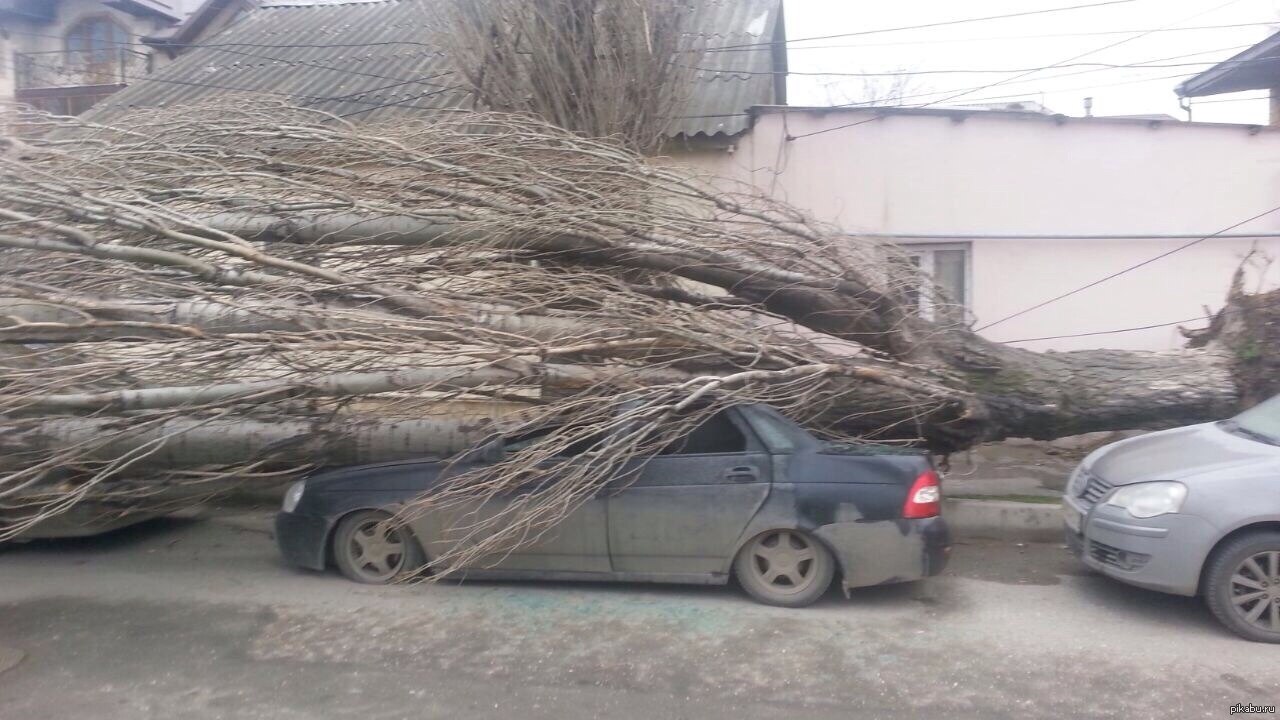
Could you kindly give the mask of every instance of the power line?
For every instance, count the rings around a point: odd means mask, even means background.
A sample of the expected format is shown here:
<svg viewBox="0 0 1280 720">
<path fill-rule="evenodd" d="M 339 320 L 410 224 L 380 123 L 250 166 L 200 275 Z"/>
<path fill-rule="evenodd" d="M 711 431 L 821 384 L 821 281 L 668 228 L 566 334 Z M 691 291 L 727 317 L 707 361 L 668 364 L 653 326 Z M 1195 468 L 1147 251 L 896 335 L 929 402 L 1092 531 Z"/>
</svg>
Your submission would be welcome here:
<svg viewBox="0 0 1280 720">
<path fill-rule="evenodd" d="M 1172 240 L 1201 239 L 1203 235 L 1196 233 L 1059 233 L 1040 234 L 1034 233 L 956 233 L 934 234 L 899 234 L 856 232 L 851 234 L 858 237 L 883 239 L 895 241 L 961 242 L 976 240 L 1043 240 L 1047 241 L 1060 240 L 1109 241 L 1122 240 Z M 1220 232 L 1211 236 L 1220 239 L 1247 239 L 1280 238 L 1280 232 L 1265 232 L 1261 233 L 1245 232 L 1240 233 Z"/>
<path fill-rule="evenodd" d="M 1011 344 L 1040 341 L 1086 337 L 1117 334 L 1182 325 L 1188 323 L 1214 319 L 1215 315 L 1207 315 L 1177 321 L 1109 330 L 1048 336 L 1001 341 L 1002 344 Z"/>
<path fill-rule="evenodd" d="M 968 43 L 975 42 L 989 42 L 1099 36 L 1144 33 L 1180 32 L 1267 26 L 1278 27 L 1279 21 L 1194 26 L 1145 30 L 1140 29 L 1080 32 L 1070 33 L 1053 33 L 963 38 L 947 38 L 923 40 L 909 40 L 875 43 L 861 43 L 809 46 L 788 48 L 788 53 L 803 50 L 846 49 L 919 45 Z"/>
<path fill-rule="evenodd" d="M 292 65 L 300 65 L 318 68 L 344 74 L 388 80 L 404 83 L 420 82 L 399 77 L 391 77 L 332 65 L 322 64 L 316 60 L 310 59 L 304 59 L 283 58 L 240 51 L 225 49 L 221 51 L 236 55 Z M 397 55 L 387 57 L 365 56 L 362 60 L 379 60 L 396 59 L 403 56 Z M 32 64 L 56 70 L 56 66 L 31 60 L 27 60 Z M 453 70 L 447 70 L 428 77 L 436 77 L 453 74 Z M 154 78 L 155 74 L 149 73 L 143 76 L 132 76 L 133 79 Z M 244 69 L 254 69 L 254 66 L 240 66 Z M 25 55 L 29 57 L 42 53 L 29 53 Z M 49 54 L 62 54 L 55 51 Z M 425 57 L 428 53 L 424 53 L 419 56 Z"/>
<path fill-rule="evenodd" d="M 1052 69 L 1142 38 L 1151 34 L 1154 30 L 1144 32 L 1110 43 L 1098 48 L 1065 59 L 1051 65 L 1026 71 L 1012 77 L 999 80 L 977 88 L 964 90 L 940 99 L 931 101 L 917 107 L 925 107 L 954 100 L 976 92 L 1016 81 L 1047 69 Z M 786 140 L 791 141 L 853 127 L 874 121 L 879 117 L 873 117 L 851 123 L 810 132 L 796 136 L 788 136 Z M 1234 4 L 1241 0 L 1229 0 L 1210 9 L 1176 21 L 1163 27 L 1169 27 L 1204 15 Z"/>
<path fill-rule="evenodd" d="M 981 69 L 900 70 L 883 72 L 803 71 L 761 71 L 692 67 L 688 69 L 732 75 L 770 76 L 787 75 L 831 77 L 897 77 L 921 75 L 952 74 L 1000 74 L 1030 72 L 1051 68 L 1056 69 L 1079 68 L 1087 67 L 1099 71 L 1119 69 L 1152 69 L 1226 65 L 1237 66 L 1280 59 L 1280 55 L 1234 61 L 1204 61 L 1184 63 L 1158 64 L 1161 61 L 1145 61 L 1125 64 L 1096 62 L 1090 63 L 1076 63 L 1035 68 Z M 1069 73 L 1053 77 L 1065 77 L 1078 73 Z M 943 90 L 936 94 L 945 94 Z"/>
<path fill-rule="evenodd" d="M 1194 72 L 1155 76 L 1110 83 L 1100 83 L 1053 90 L 1047 92 L 1067 92 L 1105 87 L 1111 87 L 1192 77 L 1201 73 Z M 926 108 L 936 103 L 928 103 L 921 105 L 876 105 L 874 101 L 856 101 L 826 106 L 817 106 L 818 110 L 829 108 L 865 110 L 886 109 L 890 110 Z M 1179 59 L 1214 52 L 1223 52 L 1249 46 L 1235 46 L 1159 58 L 1144 62 L 1153 63 Z M 1056 80 L 1081 75 L 1107 71 L 1111 68 L 1093 68 L 1057 74 L 1038 79 L 1040 81 Z M 1006 95 L 975 98 L 970 102 L 982 102 L 1024 97 L 1044 91 L 1027 91 Z M 937 96 L 956 92 L 955 88 L 942 91 L 931 91 L 900 96 L 894 100 L 904 100 Z M 739 112 L 708 115 L 680 116 L 680 119 L 740 117 L 751 116 L 751 112 Z M 791 111 L 808 112 L 812 109 L 804 106 L 791 107 Z M 975 90 L 988 87 L 988 85 L 973 86 Z M 787 106 L 777 106 L 779 110 L 787 111 Z M 1142 69 L 1142 65 L 1136 65 L 1133 69 Z M 1271 58 L 1261 58 L 1256 60 L 1267 60 Z"/>
<path fill-rule="evenodd" d="M 112 45 L 156 48 L 180 48 L 184 49 L 201 48 L 211 48 L 218 49 L 232 47 L 247 47 L 265 49 L 303 49 L 336 48 L 359 48 L 398 45 L 408 45 L 431 48 L 436 48 L 433 44 L 409 40 L 396 40 L 370 41 L 354 43 L 166 43 L 162 42 L 152 43 L 137 41 L 105 40 L 101 41 Z M 7 33 L 42 38 L 64 40 L 66 36 L 15 29 L 7 29 Z"/>
<path fill-rule="evenodd" d="M 394 101 L 390 101 L 338 115 L 338 117 L 343 118 L 374 111 L 382 108 L 396 106 L 422 99 L 443 91 L 429 91 L 419 95 Z"/>
<path fill-rule="evenodd" d="M 1169 327 L 1208 320 L 1212 321 L 1220 317 L 1241 314 L 1247 311 L 1243 309 L 1233 310 L 1229 308 L 1224 308 L 1217 313 L 1189 318 L 1183 320 L 1108 330 L 1019 339 L 1015 340 L 1001 341 L 1002 344 L 1013 344 L 1027 342 L 1074 338 L 1116 334 Z"/>
<path fill-rule="evenodd" d="M 290 98 L 298 98 L 317 103 L 321 102 L 342 101 L 375 105 L 370 110 L 385 106 L 385 103 L 359 99 L 355 96 L 378 92 L 395 87 L 413 83 L 429 84 L 439 88 L 405 100 L 398 101 L 394 104 L 455 90 L 466 89 L 462 86 L 445 86 L 424 82 L 450 73 L 439 73 L 418 79 L 402 80 L 391 85 L 371 88 L 340 96 L 319 96 L 297 93 L 274 91 L 257 88 L 248 88 L 204 82 L 197 82 L 163 78 L 152 75 L 123 75 L 119 77 L 124 80 L 154 82 L 201 88 L 209 88 Z M 57 69 L 47 64 L 33 63 L 42 67 Z"/>
<path fill-rule="evenodd" d="M 896 110 L 916 110 L 928 108 L 932 103 L 921 105 L 874 105 L 872 100 L 865 101 L 845 102 L 841 105 L 797 106 L 778 105 L 776 110 L 806 113 L 810 111 L 839 110 L 876 110 L 882 113 L 862 122 L 879 119 Z M 1092 90 L 1099 87 L 1118 87 L 1128 85 L 1141 85 L 1145 82 L 1157 82 L 1198 76 L 1199 73 L 1176 73 L 1163 76 L 1138 78 L 1117 82 L 1096 83 L 1081 86 L 1058 88 L 1046 92 L 1073 92 L 1077 90 Z M 986 102 L 1000 100 L 1023 99 L 1046 91 L 1029 90 L 1008 95 L 990 95 L 982 97 L 974 97 L 968 102 Z M 747 118 L 752 113 L 723 113 L 714 115 L 680 115 L 680 119 L 699 118 Z M 896 100 L 909 100 L 915 97 L 931 97 L 935 95 L 944 95 L 955 90 L 945 91 L 938 90 L 917 94 L 900 96 Z M 1043 79 L 1057 79 L 1102 71 L 1095 69 L 1058 74 Z M 979 90 L 985 86 L 977 86 Z"/>
<path fill-rule="evenodd" d="M 1217 237 L 1276 212 L 1280 211 L 1280 206 L 1276 206 L 1254 216 L 1225 228 L 1218 232 L 1198 238 L 1172 249 L 1108 275 L 1102 278 L 1019 311 L 977 328 L 975 331 L 982 331 L 1064 299 L 1151 264 L 1164 258 L 1192 247 L 1212 238 Z"/>
<path fill-rule="evenodd" d="M 788 51 L 900 46 L 907 45 L 940 44 L 1100 36 L 1139 33 L 1149 34 L 1171 32 L 1197 31 L 1253 27 L 1278 26 L 1280 22 L 1260 22 L 1143 29 L 1034 34 L 1001 36 L 897 41 L 881 43 L 862 43 L 792 47 Z M 150 43 L 135 41 L 103 40 L 111 45 L 141 47 L 156 49 L 172 48 L 189 49 L 205 48 L 214 49 L 238 48 L 277 49 L 338 49 L 365 48 L 404 45 L 427 48 L 437 48 L 436 44 L 411 40 L 392 40 L 343 43 L 255 43 L 239 42 L 217 43 Z M 774 41 L 712 48 L 707 48 L 705 52 L 765 50 L 778 43 Z M 64 40 L 65 36 L 8 28 L 8 34 L 49 39 Z M 849 36 L 894 32 L 913 28 L 905 27 L 849 33 Z M 799 38 L 786 43 L 796 43 L 812 41 L 816 38 Z M 979 19 L 950 22 L 973 22 Z"/>
<path fill-rule="evenodd" d="M 1103 84 L 1095 84 L 1048 91 L 1049 92 L 1068 92 L 1079 89 L 1089 89 L 1097 87 L 1109 87 L 1168 79 L 1192 77 L 1201 73 L 1196 72 L 1161 76 Z M 1094 68 L 1056 74 L 1037 79 L 1037 82 L 1054 80 L 1105 71 L 1109 69 Z M 1208 52 L 1222 52 L 1249 46 L 1238 46 L 1211 51 L 1205 51 L 1161 58 L 1147 62 L 1160 62 L 1198 55 Z M 897 100 L 931 97 L 955 92 L 955 88 L 943 91 L 932 91 L 901 96 Z M 978 98 L 973 101 L 993 100 L 1014 97 L 1020 97 L 1042 91 L 1028 91 L 1014 94 L 987 98 Z M 872 101 L 857 101 L 830 106 L 836 108 L 852 108 L 860 106 L 870 106 Z M 988 87 L 987 85 L 982 85 L 974 87 L 975 91 Z M 1141 65 L 1130 69 L 1142 69 Z M 1021 83 L 1005 83 L 1009 84 L 1023 84 Z"/>
<path fill-rule="evenodd" d="M 748 48 L 762 48 L 777 45 L 847 37 L 864 36 L 955 25 L 1079 10 L 1134 2 L 1138 0 L 1106 0 L 1100 2 L 980 17 L 958 19 L 917 25 L 896 27 L 793 39 L 740 44 L 707 49 L 706 51 L 715 52 Z M 369 47 L 404 44 L 425 47 L 435 47 L 429 43 L 407 40 L 373 41 L 354 43 L 202 43 L 147 43 L 132 41 L 108 41 L 115 45 L 178 48 L 211 48 L 242 47 L 299 49 L 306 48 L 340 48 Z M 8 32 L 14 34 L 63 40 L 63 36 L 14 29 Z"/>
<path fill-rule="evenodd" d="M 1192 107 L 1199 106 L 1205 104 L 1226 103 L 1252 101 L 1268 101 L 1270 98 L 1269 94 L 1264 96 L 1240 98 L 1232 98 L 1205 100 L 1200 100 L 1197 98 L 1188 98 Z"/>
<path fill-rule="evenodd" d="M 1063 12 L 1129 3 L 1136 0 L 1106 0 L 1108 1 L 1085 4 L 973 18 L 967 18 L 914 25 L 811 37 L 723 46 L 707 50 L 717 52 L 749 48 L 785 45 L 802 42 L 869 35 L 932 28 L 1012 18 Z"/>
<path fill-rule="evenodd" d="M 1008 340 L 1000 341 L 1002 346 L 1020 342 L 1035 342 L 1045 340 L 1068 340 L 1068 338 L 1101 336 L 1101 334 L 1112 334 L 1129 333 L 1141 331 L 1153 331 L 1153 329 L 1174 327 L 1174 325 L 1184 325 L 1188 323 L 1196 323 L 1202 320 L 1212 320 L 1216 315 L 1200 315 L 1195 318 L 1188 318 L 1184 320 L 1175 320 L 1171 323 L 1158 323 L 1150 325 L 1139 325 L 1133 328 L 1120 328 L 1113 331 L 1097 331 L 1086 333 L 1052 334 L 1044 337 L 1025 337 L 1018 340 Z"/>
<path fill-rule="evenodd" d="M 893 112 L 903 110 L 926 109 L 934 103 L 922 105 L 874 105 L 872 100 L 828 106 L 778 106 L 772 109 L 781 112 L 795 112 L 808 113 L 829 110 L 881 111 L 877 116 L 863 122 L 880 119 Z M 1083 90 L 1138 84 L 1193 77 L 1200 73 L 1179 73 L 1107 83 L 1097 83 L 1083 86 L 1055 89 L 1047 92 L 1061 93 Z M 1024 99 L 1044 91 L 1028 91 L 997 96 L 986 96 L 971 99 L 967 102 L 974 103 L 1015 99 Z M 751 112 L 740 112 L 710 115 L 679 116 L 679 119 L 705 118 L 742 117 L 751 116 Z M 945 90 L 904 96 L 897 99 L 907 99 L 945 94 Z M 1096 71 L 1088 70 L 1052 76 L 1044 79 L 1056 79 Z M 963 106 L 954 108 L 939 108 L 940 110 L 963 109 Z"/>
</svg>

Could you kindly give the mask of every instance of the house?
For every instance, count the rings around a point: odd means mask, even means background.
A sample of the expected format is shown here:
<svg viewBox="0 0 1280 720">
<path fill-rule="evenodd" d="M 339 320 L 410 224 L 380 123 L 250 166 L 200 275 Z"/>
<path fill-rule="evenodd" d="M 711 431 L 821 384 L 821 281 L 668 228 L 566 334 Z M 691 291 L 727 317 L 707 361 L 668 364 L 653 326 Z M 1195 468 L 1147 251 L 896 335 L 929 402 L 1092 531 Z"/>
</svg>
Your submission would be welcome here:
<svg viewBox="0 0 1280 720">
<path fill-rule="evenodd" d="M 255 93 L 282 99 L 358 121 L 379 121 L 422 112 L 470 105 L 471 99 L 454 77 L 447 57 L 423 43 L 430 35 L 430 16 L 422 10 L 430 0 L 258 0 L 250 6 L 242 3 L 208 0 L 186 22 L 165 35 L 149 36 L 147 45 L 174 58 L 94 111 L 103 120 L 126 109 L 192 103 L 233 93 Z M 746 131 L 750 120 L 746 110 L 753 105 L 785 103 L 786 58 L 781 0 L 699 0 L 690 21 L 690 39 L 711 47 L 751 46 L 744 50 L 706 54 L 687 107 L 670 132 L 683 143 L 718 143 Z"/>
<path fill-rule="evenodd" d="M 1268 90 L 1270 94 L 1270 112 L 1269 125 L 1280 126 L 1280 31 L 1255 45 L 1187 80 L 1177 86 L 1176 91 L 1179 96 L 1185 98 L 1200 97 L 1253 90 Z"/>
<path fill-rule="evenodd" d="M 1207 308 L 1222 307 L 1235 269 L 1251 254 L 1248 289 L 1274 288 L 1279 280 L 1280 239 L 1280 130 L 1255 126 L 960 109 L 772 107 L 753 108 L 753 126 L 726 150 L 689 153 L 679 160 L 701 170 L 745 182 L 854 233 L 884 237 L 904 245 L 912 262 L 933 276 L 946 295 L 965 306 L 968 322 L 988 338 L 1036 350 L 1102 348 L 1165 350 L 1185 345 L 1177 326 L 1203 327 Z M 919 293 L 922 313 L 934 313 L 928 293 Z"/>
<path fill-rule="evenodd" d="M 146 74 L 151 66 L 151 51 L 140 42 L 142 38 L 177 24 L 197 0 L 0 0 L 0 101 L 16 101 L 61 114 L 79 114 L 97 102 Z"/>
<path fill-rule="evenodd" d="M 202 0 L 180 23 L 143 37 L 141 42 L 153 49 L 153 69 L 162 67 L 185 52 L 196 47 L 205 38 L 210 37 L 245 14 L 261 5 L 260 0 Z"/>
</svg>

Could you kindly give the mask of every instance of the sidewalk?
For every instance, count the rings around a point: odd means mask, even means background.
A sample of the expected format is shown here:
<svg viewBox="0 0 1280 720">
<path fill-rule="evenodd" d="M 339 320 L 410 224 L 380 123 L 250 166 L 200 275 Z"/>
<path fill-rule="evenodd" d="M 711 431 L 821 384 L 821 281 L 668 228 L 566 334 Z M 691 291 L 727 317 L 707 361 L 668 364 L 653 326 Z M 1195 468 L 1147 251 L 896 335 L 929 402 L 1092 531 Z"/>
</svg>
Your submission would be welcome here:
<svg viewBox="0 0 1280 720">
<path fill-rule="evenodd" d="M 951 458 L 952 467 L 943 480 L 946 518 L 958 538 L 982 538 L 1034 542 L 1059 542 L 1062 538 L 1060 499 L 1070 474 L 1085 455 L 1096 448 L 1142 432 L 1126 431 L 1080 435 L 1046 442 L 1015 438 L 1001 442 L 985 444 Z"/>
</svg>

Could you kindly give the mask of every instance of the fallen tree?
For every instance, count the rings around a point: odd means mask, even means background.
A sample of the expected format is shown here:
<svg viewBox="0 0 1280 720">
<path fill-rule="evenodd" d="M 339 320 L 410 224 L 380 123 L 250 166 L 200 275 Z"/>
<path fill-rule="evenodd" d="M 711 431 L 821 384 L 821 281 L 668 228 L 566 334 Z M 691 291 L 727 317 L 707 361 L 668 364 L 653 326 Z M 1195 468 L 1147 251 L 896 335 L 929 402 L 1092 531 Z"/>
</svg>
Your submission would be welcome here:
<svg viewBox="0 0 1280 720">
<path fill-rule="evenodd" d="M 738 402 L 766 402 L 831 437 L 915 444 L 943 454 L 1009 435 L 1045 438 L 1095 430 L 1173 425 L 1227 415 L 1250 390 L 1241 385 L 1239 340 L 1176 353 L 1081 352 L 1038 354 L 985 341 L 961 325 L 926 322 L 915 309 L 914 292 L 938 293 L 889 244 L 849 236 L 753 191 L 655 165 L 611 142 L 589 139 L 526 116 L 469 112 L 359 129 L 333 116 L 255 101 L 148 113 L 145 133 L 127 119 L 107 125 L 67 119 L 24 118 L 46 131 L 8 146 L 0 167 L 0 540 L 85 497 L 129 501 L 172 496 L 179 487 L 211 492 L 247 478 L 283 479 L 317 466 L 465 452 L 490 433 L 553 424 L 561 429 L 480 475 L 468 474 L 427 503 L 464 502 L 515 487 L 555 463 L 559 449 L 619 428 L 546 490 L 512 506 L 480 543 L 440 561 L 445 567 L 543 529 L 617 473 L 626 461 L 688 430 L 719 408 Z"/>
</svg>

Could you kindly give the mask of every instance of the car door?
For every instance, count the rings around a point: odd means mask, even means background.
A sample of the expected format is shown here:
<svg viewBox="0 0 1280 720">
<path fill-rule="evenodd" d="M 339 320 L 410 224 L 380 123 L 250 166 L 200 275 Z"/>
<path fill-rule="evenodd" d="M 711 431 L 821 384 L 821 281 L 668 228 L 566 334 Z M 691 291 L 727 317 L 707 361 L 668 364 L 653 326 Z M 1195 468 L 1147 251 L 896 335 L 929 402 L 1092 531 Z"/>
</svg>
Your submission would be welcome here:
<svg viewBox="0 0 1280 720">
<path fill-rule="evenodd" d="M 608 537 L 614 572 L 646 574 L 702 574 L 722 572 L 745 528 L 770 493 L 772 459 L 734 409 L 718 413 L 680 442 L 647 460 L 635 461 L 638 468 L 634 481 L 613 490 L 607 497 Z"/>
<path fill-rule="evenodd" d="M 606 504 L 603 495 L 588 499 L 559 522 L 537 532 L 535 537 L 527 538 L 511 547 L 488 555 L 468 566 L 480 571 L 533 572 L 604 573 L 610 572 L 606 518 Z M 511 493 L 430 511 L 411 523 L 412 529 L 422 538 L 429 558 L 439 557 L 460 542 L 472 547 L 497 530 L 485 526 L 507 510 L 522 493 L 541 492 L 537 487 L 528 486 Z M 504 449 L 509 452 L 519 448 L 522 444 L 536 441 L 548 429 L 511 441 Z M 555 464 L 566 458 L 550 461 Z"/>
</svg>

